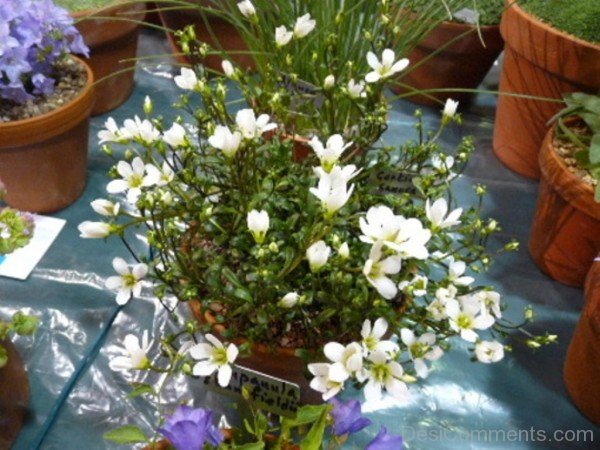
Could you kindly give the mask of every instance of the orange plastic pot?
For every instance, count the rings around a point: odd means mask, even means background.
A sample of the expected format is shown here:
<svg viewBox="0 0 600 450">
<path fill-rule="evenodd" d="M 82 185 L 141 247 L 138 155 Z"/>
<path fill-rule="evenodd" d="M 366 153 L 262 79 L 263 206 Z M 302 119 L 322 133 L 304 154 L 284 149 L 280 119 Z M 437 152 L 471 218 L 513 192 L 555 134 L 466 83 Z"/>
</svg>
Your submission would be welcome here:
<svg viewBox="0 0 600 450">
<path fill-rule="evenodd" d="M 248 51 L 248 47 L 242 37 L 233 25 L 219 17 L 202 12 L 196 9 L 174 9 L 169 3 L 158 3 L 159 7 L 164 9 L 159 11 L 163 25 L 167 28 L 175 31 L 180 30 L 189 25 L 193 25 L 195 30 L 198 41 L 207 43 L 216 50 L 222 50 L 226 52 L 234 52 L 227 57 L 241 68 L 252 69 L 256 66 L 251 55 L 234 53 L 241 51 Z M 183 64 L 193 64 L 200 62 L 213 70 L 222 72 L 221 66 L 222 58 L 218 55 L 209 55 L 201 61 L 193 61 L 183 54 L 174 33 L 167 33 L 167 37 L 173 52 L 177 54 L 176 59 Z M 212 3 L 202 0 L 186 0 L 193 8 L 202 6 L 215 7 Z M 205 17 L 209 24 L 209 28 L 205 21 Z"/>
<path fill-rule="evenodd" d="M 529 250 L 538 267 L 554 279 L 572 286 L 582 286 L 594 258 L 600 250 L 600 204 L 594 201 L 594 189 L 568 170 L 563 160 L 556 152 L 553 145 L 554 134 L 556 125 L 547 134 L 542 144 L 539 156 L 541 176 L 537 208 L 529 243 Z"/>
<path fill-rule="evenodd" d="M 0 178 L 6 186 L 7 192 L 6 200 L 9 205 L 22 210 L 34 212 L 47 213 L 59 210 L 73 203 L 82 193 L 86 184 L 89 119 L 95 99 L 93 85 L 94 78 L 91 69 L 82 61 L 76 58 L 87 70 L 87 83 L 84 89 L 76 98 L 67 104 L 50 112 L 29 119 L 0 123 Z"/>
<path fill-rule="evenodd" d="M 12 343 L 7 340 L 0 342 L 0 344 L 7 350 L 8 356 L 8 361 L 6 365 L 0 369 L 0 449 L 9 449 L 18 436 L 28 409 L 30 394 L 29 384 L 27 374 L 22 359 Z"/>
<path fill-rule="evenodd" d="M 474 89 L 479 86 L 502 50 L 504 45 L 498 26 L 480 26 L 482 40 L 473 25 L 450 22 L 442 22 L 427 35 L 414 49 L 408 56 L 410 64 L 405 73 L 400 76 L 399 81 L 414 88 L 420 90 L 445 88 L 466 89 Z M 467 104 L 472 98 L 472 93 L 460 92 L 444 92 L 425 95 L 411 95 L 404 98 L 410 101 L 425 105 L 436 105 L 443 104 L 448 97 Z M 392 84 L 392 90 L 398 94 L 408 94 L 412 90 Z M 437 50 L 443 47 L 453 40 L 470 31 L 470 33 L 465 35 L 436 54 L 431 55 Z M 422 61 L 424 62 L 413 70 L 411 68 Z"/>
<path fill-rule="evenodd" d="M 91 115 L 98 115 L 113 110 L 125 102 L 132 93 L 134 86 L 134 75 L 135 61 L 131 59 L 136 57 L 140 24 L 130 21 L 143 21 L 145 14 L 145 3 L 118 5 L 102 9 L 81 11 L 72 14 L 73 18 L 77 20 L 76 26 L 90 50 L 90 57 L 88 61 L 96 80 L 97 99 Z"/>
<path fill-rule="evenodd" d="M 585 283 L 585 305 L 568 349 L 564 367 L 564 381 L 571 399 L 583 414 L 596 424 L 600 424 L 600 292 L 600 260 L 596 259 L 590 270 Z"/>
<path fill-rule="evenodd" d="M 513 93 L 557 99 L 561 99 L 563 94 L 576 91 L 594 93 L 600 88 L 600 45 L 592 44 L 559 31 L 542 22 L 513 4 L 505 10 L 500 28 L 506 44 L 499 88 L 501 92 Z M 502 162 L 513 171 L 530 178 L 538 179 L 540 175 L 538 156 L 540 146 L 546 132 L 548 120 L 563 107 L 562 103 L 520 98 L 501 95 L 498 100 L 493 143 L 495 153 Z"/>
<path fill-rule="evenodd" d="M 307 371 L 306 366 L 306 362 L 301 358 L 295 355 L 296 349 L 278 347 L 274 348 L 270 348 L 265 345 L 254 343 L 251 348 L 251 356 L 237 360 L 241 366 L 279 378 L 299 385 L 300 389 L 300 399 L 302 404 L 319 404 L 324 403 L 320 394 L 309 387 L 309 380 L 305 375 Z M 201 323 L 207 323 L 212 325 L 213 329 L 217 334 L 221 334 L 225 329 L 224 325 L 216 324 L 216 319 L 211 311 L 203 311 L 200 302 L 190 300 L 189 304 L 196 319 Z M 243 344 L 246 340 L 240 339 L 235 342 L 238 345 Z"/>
</svg>

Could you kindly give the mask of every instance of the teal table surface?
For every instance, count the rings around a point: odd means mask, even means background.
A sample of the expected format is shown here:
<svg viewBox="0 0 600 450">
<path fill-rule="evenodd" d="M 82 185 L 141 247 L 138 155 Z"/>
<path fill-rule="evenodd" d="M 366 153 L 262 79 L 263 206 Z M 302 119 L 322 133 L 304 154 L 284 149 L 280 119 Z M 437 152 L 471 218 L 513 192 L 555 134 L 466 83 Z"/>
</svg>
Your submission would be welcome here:
<svg viewBox="0 0 600 450">
<path fill-rule="evenodd" d="M 526 305 L 534 305 L 538 317 L 532 329 L 559 334 L 559 343 L 535 352 L 517 346 L 502 362 L 491 366 L 470 362 L 465 346 L 456 340 L 454 351 L 436 363 L 428 380 L 411 387 L 411 400 L 402 404 L 387 400 L 375 404 L 365 403 L 362 408 L 374 422 L 404 436 L 408 449 L 600 449 L 600 429 L 583 417 L 568 399 L 561 375 L 567 347 L 583 303 L 583 291 L 564 286 L 540 273 L 527 252 L 528 235 L 535 211 L 538 183 L 513 174 L 496 159 L 491 149 L 496 98 L 480 94 L 469 108 L 463 108 L 464 126 L 450 128 L 443 140 L 450 150 L 463 135 L 474 135 L 477 149 L 466 171 L 456 183 L 456 195 L 465 202 L 473 201 L 471 184 L 482 183 L 490 188 L 485 204 L 485 215 L 496 218 L 504 228 L 492 246 L 516 237 L 521 243 L 521 251 L 500 257 L 480 282 L 495 285 L 510 307 L 508 315 L 518 319 Z M 100 153 L 96 136 L 108 116 L 95 117 L 91 122 L 88 184 L 80 200 L 54 215 L 67 220 L 66 227 L 26 282 L 0 278 L 0 317 L 7 318 L 20 307 L 42 319 L 37 335 L 15 340 L 28 368 L 32 395 L 29 415 L 14 450 L 123 448 L 103 440 L 102 434 L 127 422 L 149 430 L 154 422 L 154 412 L 141 398 L 128 398 L 128 381 L 142 379 L 144 375 L 112 372 L 107 363 L 129 333 L 141 334 L 145 329 L 164 330 L 172 326 L 146 286 L 141 297 L 119 309 L 114 300 L 114 294 L 104 289 L 104 280 L 112 274 L 112 258 L 126 255 L 119 241 L 81 240 L 76 226 L 84 220 L 96 220 L 89 201 L 106 196 L 105 192 L 111 160 Z M 124 105 L 110 114 L 119 122 L 139 112 L 145 95 L 151 96 L 158 111 L 167 115 L 169 106 L 179 93 L 171 78 L 175 70 L 169 65 L 137 67 L 135 92 Z M 167 401 L 194 399 L 195 405 L 214 408 L 230 421 L 231 400 L 203 389 L 196 380 L 177 379 L 165 392 Z M 384 141 L 395 145 L 413 137 L 413 104 L 395 102 Z M 373 427 L 344 448 L 362 449 L 380 427 Z M 438 109 L 423 108 L 427 123 L 436 123 L 440 116 Z M 497 68 L 486 78 L 486 87 L 495 88 Z M 156 35 L 146 35 L 142 48 L 153 48 Z M 342 397 L 362 399 L 362 393 L 349 390 Z"/>
</svg>

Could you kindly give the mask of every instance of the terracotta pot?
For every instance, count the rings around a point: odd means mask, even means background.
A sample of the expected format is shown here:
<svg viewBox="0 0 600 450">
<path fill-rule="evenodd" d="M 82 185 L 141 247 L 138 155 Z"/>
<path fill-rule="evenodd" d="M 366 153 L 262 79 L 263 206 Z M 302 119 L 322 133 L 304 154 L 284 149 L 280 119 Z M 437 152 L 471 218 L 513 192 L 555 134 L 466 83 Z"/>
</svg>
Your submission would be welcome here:
<svg viewBox="0 0 600 450">
<path fill-rule="evenodd" d="M 73 203 L 81 194 L 85 186 L 86 176 L 89 122 L 89 117 L 94 103 L 93 74 L 90 68 L 82 61 L 76 58 L 86 68 L 88 81 L 86 87 L 74 100 L 63 106 L 50 112 L 29 119 L 0 123 L 0 176 L 7 189 L 6 201 L 10 205 L 21 210 L 44 213 L 57 211 Z"/>
<path fill-rule="evenodd" d="M 71 14 L 77 21 L 76 26 L 90 50 L 90 57 L 88 62 L 93 71 L 96 81 L 97 100 L 91 115 L 98 115 L 113 110 L 125 102 L 132 93 L 134 86 L 134 76 L 135 60 L 123 61 L 136 57 L 140 24 L 121 20 L 110 20 L 111 17 L 140 21 L 144 19 L 146 6 L 142 3 L 130 4 L 118 5 L 103 9 L 81 11 Z"/>
<path fill-rule="evenodd" d="M 0 368 L 0 449 L 9 449 L 11 445 L 16 439 L 23 424 L 24 419 L 28 409 L 30 395 L 29 384 L 26 371 L 21 358 L 14 346 L 9 340 L 3 340 L 0 344 L 4 346 L 8 353 L 8 363 L 2 368 Z"/>
<path fill-rule="evenodd" d="M 451 22 L 442 22 L 421 41 L 408 56 L 410 64 L 405 73 L 398 80 L 419 90 L 428 89 L 453 88 L 462 89 L 474 89 L 479 86 L 502 50 L 504 44 L 499 31 L 499 26 L 480 26 L 484 47 L 474 25 Z M 472 93 L 458 92 L 428 94 L 436 99 L 420 95 L 412 95 L 404 98 L 416 103 L 426 105 L 436 105 L 443 104 L 448 97 L 467 104 L 472 98 Z M 429 56 L 435 51 L 469 30 L 474 30 L 433 56 Z M 392 84 L 392 90 L 400 95 L 411 91 Z M 411 67 L 428 57 L 425 62 L 412 71 Z"/>
<path fill-rule="evenodd" d="M 198 41 L 207 43 L 216 50 L 222 49 L 227 52 L 247 51 L 248 47 L 235 27 L 226 21 L 218 17 L 205 14 L 209 21 L 212 32 L 216 38 L 216 41 L 207 27 L 200 11 L 189 9 L 178 10 L 174 9 L 166 9 L 159 12 L 163 25 L 167 28 L 174 30 L 180 30 L 189 25 L 194 25 L 195 30 Z M 200 61 L 193 61 L 183 55 L 177 55 L 176 60 L 182 64 L 189 64 L 202 63 L 212 70 L 222 72 L 221 62 L 222 58 L 217 55 L 211 55 Z M 255 65 L 252 56 L 244 54 L 231 54 L 229 59 L 239 66 L 248 69 L 253 69 Z M 178 54 L 182 52 L 175 36 L 171 33 L 166 34 L 173 52 Z M 187 0 L 192 5 L 201 5 L 214 7 L 214 5 L 205 0 Z M 159 7 L 168 8 L 170 4 L 158 3 Z"/>
<path fill-rule="evenodd" d="M 600 291 L 600 259 L 596 259 L 591 268 L 585 283 L 585 305 L 571 341 L 567 353 L 564 368 L 564 380 L 569 394 L 572 400 L 582 413 L 595 423 L 600 425 Z"/>
<path fill-rule="evenodd" d="M 299 385 L 301 394 L 300 401 L 303 404 L 323 404 L 322 395 L 310 388 L 309 384 L 310 380 L 304 375 L 307 371 L 306 364 L 304 360 L 295 355 L 295 349 L 278 347 L 274 349 L 270 349 L 266 346 L 262 344 L 253 344 L 251 351 L 251 356 L 246 358 L 241 358 L 237 361 L 243 366 Z M 212 311 L 203 311 L 200 302 L 196 301 L 190 301 L 189 304 L 196 319 L 202 323 L 208 323 L 212 325 L 215 332 L 220 335 L 225 329 L 224 326 L 217 324 Z M 243 344 L 246 340 L 240 339 L 235 342 L 238 345 Z"/>
<path fill-rule="evenodd" d="M 556 125 L 547 134 L 541 148 L 539 156 L 541 175 L 540 187 L 537 208 L 529 243 L 529 249 L 535 262 L 542 270 L 553 278 L 563 283 L 574 286 L 582 286 L 594 258 L 600 250 L 600 204 L 595 202 L 593 187 L 585 183 L 577 176 L 569 171 L 563 160 L 556 152 L 553 145 L 553 139 Z"/>
<path fill-rule="evenodd" d="M 540 21 L 513 4 L 505 10 L 500 28 L 506 43 L 503 65 L 499 91 L 560 99 L 563 94 L 576 91 L 594 93 L 600 88 L 600 45 L 592 44 L 559 31 Z M 547 121 L 563 107 L 562 103 L 532 100 L 501 95 L 498 100 L 494 133 L 494 150 L 498 158 L 509 168 L 526 177 L 537 179 L 541 175 L 537 158 L 541 143 L 547 130 Z"/>
</svg>

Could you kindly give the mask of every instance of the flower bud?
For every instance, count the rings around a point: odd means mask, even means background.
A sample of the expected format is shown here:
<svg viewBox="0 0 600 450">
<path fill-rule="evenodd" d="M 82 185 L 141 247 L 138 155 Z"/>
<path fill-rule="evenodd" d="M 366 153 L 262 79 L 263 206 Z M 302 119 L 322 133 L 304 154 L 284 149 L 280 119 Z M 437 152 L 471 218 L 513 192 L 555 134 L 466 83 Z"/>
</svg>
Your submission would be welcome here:
<svg viewBox="0 0 600 450">
<path fill-rule="evenodd" d="M 344 242 L 338 249 L 338 253 L 343 259 L 347 259 L 350 255 L 350 250 L 348 245 L 347 242 Z"/>
<path fill-rule="evenodd" d="M 324 81 L 323 86 L 324 89 L 327 90 L 331 89 L 335 84 L 335 79 L 334 75 L 331 74 L 327 76 Z"/>
<path fill-rule="evenodd" d="M 295 292 L 291 292 L 287 294 L 279 301 L 279 306 L 286 308 L 291 308 L 297 304 L 299 300 L 300 296 Z"/>
<path fill-rule="evenodd" d="M 152 101 L 149 96 L 145 96 L 144 102 L 143 105 L 143 110 L 146 115 L 148 115 L 152 114 L 153 110 L 153 105 Z"/>
<path fill-rule="evenodd" d="M 253 210 L 248 213 L 247 218 L 247 225 L 255 240 L 259 244 L 263 243 L 267 232 L 269 228 L 269 216 L 267 212 L 263 210 L 261 211 Z"/>
<path fill-rule="evenodd" d="M 308 248 L 306 252 L 306 256 L 309 262 L 310 268 L 312 272 L 316 272 L 320 270 L 327 262 L 331 252 L 331 248 L 327 246 L 325 242 L 321 240 L 313 244 Z"/>
</svg>

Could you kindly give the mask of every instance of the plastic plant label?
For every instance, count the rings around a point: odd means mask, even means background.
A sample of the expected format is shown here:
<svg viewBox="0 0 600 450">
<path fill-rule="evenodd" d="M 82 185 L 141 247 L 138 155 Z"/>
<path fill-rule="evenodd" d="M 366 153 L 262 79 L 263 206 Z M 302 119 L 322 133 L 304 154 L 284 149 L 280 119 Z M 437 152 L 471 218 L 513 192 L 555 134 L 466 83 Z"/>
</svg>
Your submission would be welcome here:
<svg viewBox="0 0 600 450">
<path fill-rule="evenodd" d="M 34 215 L 35 226 L 33 235 L 29 243 L 25 246 L 7 255 L 0 255 L 0 276 L 13 278 L 21 280 L 25 280 L 41 259 L 54 241 L 66 223 L 65 219 Z"/>
<path fill-rule="evenodd" d="M 285 417 L 295 418 L 299 407 L 300 395 L 300 389 L 298 385 L 281 379 L 237 365 L 234 365 L 231 379 L 229 385 L 224 388 L 218 384 L 216 371 L 212 376 L 202 378 L 203 383 L 210 389 L 219 393 L 248 401 L 260 409 Z M 244 399 L 243 388 L 245 388 L 249 398 Z"/>
<path fill-rule="evenodd" d="M 409 174 L 402 172 L 380 171 L 371 176 L 369 183 L 373 188 L 373 193 L 380 195 L 392 194 L 415 193 L 417 192 L 416 188 L 413 183 L 414 174 Z"/>
</svg>

